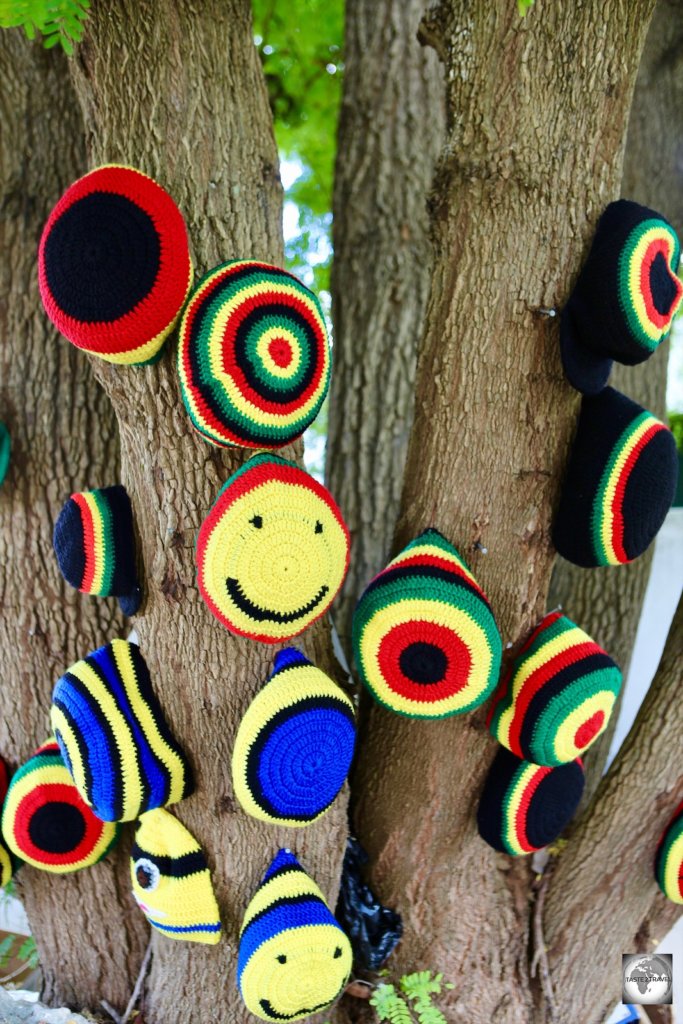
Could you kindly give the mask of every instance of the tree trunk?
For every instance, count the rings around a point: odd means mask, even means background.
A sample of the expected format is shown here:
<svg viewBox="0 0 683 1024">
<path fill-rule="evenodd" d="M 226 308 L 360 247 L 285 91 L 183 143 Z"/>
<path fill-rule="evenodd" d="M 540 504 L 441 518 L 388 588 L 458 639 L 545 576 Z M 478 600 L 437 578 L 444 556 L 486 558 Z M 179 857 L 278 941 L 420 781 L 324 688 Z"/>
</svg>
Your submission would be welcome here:
<svg viewBox="0 0 683 1024">
<path fill-rule="evenodd" d="M 0 675 L 2 682 L 0 751 L 13 767 L 24 761 L 48 735 L 50 698 L 54 683 L 68 665 L 124 627 L 115 601 L 100 601 L 77 593 L 62 581 L 52 550 L 52 527 L 62 504 L 72 491 L 115 483 L 118 471 L 118 440 L 113 409 L 83 359 L 55 334 L 43 313 L 38 294 L 36 256 L 41 228 L 58 193 L 85 167 L 82 124 L 63 56 L 28 42 L 18 30 L 0 32 L 0 122 L 3 143 L 0 159 L 0 248 L 3 256 L 0 265 L 0 418 L 7 423 L 12 439 L 11 467 L 0 492 Z M 16 879 L 37 943 L 44 979 L 43 997 L 49 1002 L 96 1006 L 101 998 L 120 1008 L 126 1005 L 147 941 L 148 927 L 129 899 L 127 843 L 123 843 L 107 860 L 86 871 L 58 877 L 24 866 Z"/>
<path fill-rule="evenodd" d="M 328 484 L 343 508 L 352 536 L 353 559 L 341 596 L 335 604 L 335 625 L 348 651 L 351 617 L 358 594 L 388 558 L 396 522 L 413 407 L 415 359 L 427 298 L 431 260 L 426 199 L 444 134 L 443 74 L 435 53 L 417 42 L 417 31 L 425 0 L 347 0 L 344 80 L 334 193 L 334 257 L 331 286 L 334 327 L 334 368 L 330 404 L 327 470 Z"/>
<path fill-rule="evenodd" d="M 517 644 L 544 610 L 553 557 L 549 528 L 579 402 L 560 369 L 557 321 L 545 317 L 542 309 L 564 304 L 603 206 L 618 194 L 627 121 L 640 54 L 654 3 L 613 0 L 597 5 L 538 4 L 522 22 L 508 0 L 451 1 L 434 5 L 422 30 L 446 62 L 448 137 L 438 170 L 431 214 L 435 253 L 426 331 L 418 359 L 415 410 L 396 544 L 397 549 L 427 526 L 435 526 L 456 544 L 489 595 L 505 643 Z M 408 721 L 374 706 L 370 714 L 355 780 L 358 833 L 372 856 L 372 878 L 383 899 L 404 914 L 405 935 L 396 958 L 396 970 L 434 967 L 459 984 L 447 998 L 452 1013 L 471 1022 L 520 1022 L 545 1018 L 544 995 L 530 972 L 530 867 L 498 856 L 477 837 L 473 811 L 496 746 L 484 727 L 485 712 L 438 722 Z M 581 975 L 582 949 L 572 949 L 574 980 L 561 991 L 569 1009 Z M 621 936 L 615 932 L 605 949 L 621 949 Z M 605 973 L 612 970 L 612 955 L 602 956 Z"/>
<path fill-rule="evenodd" d="M 122 479 L 132 497 L 146 570 L 147 600 L 135 624 L 152 679 L 174 732 L 193 764 L 197 792 L 173 810 L 200 842 L 208 857 L 226 935 L 215 948 L 168 941 L 156 934 L 145 1009 L 148 1024 L 251 1020 L 238 997 L 235 976 L 238 928 L 252 893 L 278 846 L 292 846 L 311 875 L 332 898 L 336 891 L 346 829 L 345 801 L 341 798 L 320 822 L 298 832 L 258 822 L 241 812 L 233 796 L 229 766 L 234 736 L 241 716 L 272 667 L 273 648 L 229 635 L 202 604 L 196 585 L 194 549 L 198 529 L 225 478 L 245 461 L 244 452 L 214 449 L 193 431 L 180 399 L 175 366 L 175 342 L 170 342 L 157 365 L 135 369 L 98 364 L 96 371 L 115 407 L 121 427 Z M 134 164 L 160 181 L 176 199 L 187 220 L 198 273 L 225 259 L 245 257 L 282 262 L 281 191 L 277 155 L 265 86 L 252 36 L 249 0 L 135 0 L 93 5 L 86 38 L 72 67 L 84 114 L 91 162 L 120 161 Z"/>
</svg>

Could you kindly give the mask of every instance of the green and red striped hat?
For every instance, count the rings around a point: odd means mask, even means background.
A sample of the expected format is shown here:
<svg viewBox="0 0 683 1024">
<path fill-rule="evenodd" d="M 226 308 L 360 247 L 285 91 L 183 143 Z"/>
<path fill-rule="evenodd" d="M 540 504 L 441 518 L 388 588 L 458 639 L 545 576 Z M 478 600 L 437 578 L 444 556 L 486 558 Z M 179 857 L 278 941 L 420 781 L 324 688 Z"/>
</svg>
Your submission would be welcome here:
<svg viewBox="0 0 683 1024">
<path fill-rule="evenodd" d="M 675 903 L 683 904 L 683 802 L 681 802 L 659 841 L 655 861 L 655 877 L 660 888 L 666 897 Z"/>
</svg>

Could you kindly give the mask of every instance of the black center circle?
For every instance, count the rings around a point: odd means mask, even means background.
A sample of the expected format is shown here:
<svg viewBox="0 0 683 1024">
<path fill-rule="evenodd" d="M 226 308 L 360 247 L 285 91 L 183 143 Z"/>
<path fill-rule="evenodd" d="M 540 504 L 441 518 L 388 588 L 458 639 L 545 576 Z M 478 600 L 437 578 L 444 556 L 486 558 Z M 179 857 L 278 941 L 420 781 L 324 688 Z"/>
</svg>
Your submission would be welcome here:
<svg viewBox="0 0 683 1024">
<path fill-rule="evenodd" d="M 73 203 L 55 222 L 45 241 L 45 268 L 48 286 L 56 303 L 65 314 L 81 322 L 97 323 L 115 321 L 135 308 L 150 292 L 158 275 L 160 263 L 160 240 L 152 219 L 141 207 L 125 196 L 112 193 L 94 192 Z"/>
<path fill-rule="evenodd" d="M 52 801 L 37 809 L 31 818 L 29 826 L 29 836 L 35 847 L 49 854 L 65 854 L 75 849 L 83 839 L 86 833 L 86 824 L 80 810 L 71 803 Z"/>
<path fill-rule="evenodd" d="M 409 644 L 401 653 L 399 659 L 400 668 L 403 673 L 410 681 L 418 684 L 433 685 L 442 681 L 448 668 L 448 659 L 444 651 L 436 645 L 428 642 L 419 641 Z"/>
<path fill-rule="evenodd" d="M 676 284 L 669 270 L 667 262 L 663 254 L 658 251 L 650 267 L 649 277 L 652 300 L 654 307 L 661 316 L 668 316 L 675 300 L 677 295 Z"/>
</svg>

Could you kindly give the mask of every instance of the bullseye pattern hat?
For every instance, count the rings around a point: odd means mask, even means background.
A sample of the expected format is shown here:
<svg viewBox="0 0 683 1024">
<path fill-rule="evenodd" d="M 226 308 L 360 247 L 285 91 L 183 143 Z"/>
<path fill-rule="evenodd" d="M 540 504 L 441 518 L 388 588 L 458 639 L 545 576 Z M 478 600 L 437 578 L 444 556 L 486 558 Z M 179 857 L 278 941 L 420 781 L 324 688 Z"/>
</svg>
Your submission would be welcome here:
<svg viewBox="0 0 683 1024">
<path fill-rule="evenodd" d="M 39 245 L 39 287 L 45 310 L 56 328 L 76 346 L 111 363 L 136 364 L 152 361 L 176 323 L 193 279 L 185 221 L 173 200 L 160 185 L 134 168 L 108 164 L 90 172 L 69 187 L 50 214 Z"/>
<path fill-rule="evenodd" d="M 412 541 L 368 586 L 358 602 L 353 619 L 352 638 L 355 661 L 362 680 L 379 703 L 400 714 L 417 717 L 436 718 L 469 711 L 486 700 L 497 682 L 502 652 L 501 638 L 487 599 L 458 552 L 437 530 L 429 529 Z"/>
<path fill-rule="evenodd" d="M 0 887 L 4 887 L 10 880 L 14 871 L 14 865 L 11 852 L 4 843 L 0 840 Z M 9 783 L 9 773 L 4 760 L 0 757 L 0 807 L 3 805 L 8 791 Z"/>
<path fill-rule="evenodd" d="M 520 651 L 494 699 L 489 715 L 490 732 L 499 742 L 518 756 L 539 765 L 554 766 L 576 760 L 606 728 L 621 686 L 622 676 L 618 667 L 600 646 L 563 614 L 555 612 L 546 616 Z"/>
<path fill-rule="evenodd" d="M 269 644 L 286 640 L 302 632 L 329 608 L 347 573 L 349 558 L 349 534 L 339 509 L 329 492 L 304 470 L 276 455 L 260 454 L 253 457 L 226 482 L 200 529 L 197 544 L 198 585 L 203 599 L 216 618 L 231 631 Z"/>
<path fill-rule="evenodd" d="M 658 845 L 655 862 L 655 877 L 660 888 L 666 897 L 676 903 L 683 904 L 683 801 L 678 807 L 674 816 L 667 826 Z"/>
<path fill-rule="evenodd" d="M 270 866 L 246 911 L 240 934 L 237 971 L 239 989 L 248 1010 L 261 1020 L 276 1022 L 300 1020 L 328 1006 L 343 992 L 352 965 L 352 953 L 349 941 L 330 911 L 319 889 L 289 850 L 280 850 Z"/>
<path fill-rule="evenodd" d="M 504 748 L 500 748 L 494 760 L 484 786 L 477 813 L 479 835 L 495 850 L 515 856 L 527 855 L 550 844 L 556 840 L 574 815 L 582 796 L 585 779 L 581 761 L 575 761 L 556 767 L 539 766 L 519 758 Z"/>
<path fill-rule="evenodd" d="M 12 777 L 2 813 L 2 833 L 9 850 L 20 859 L 42 870 L 60 874 L 73 872 L 91 866 L 106 856 L 118 839 L 120 829 L 118 825 L 101 821 L 84 802 L 78 792 L 64 763 L 58 746 L 53 739 L 41 746 L 36 752 Z"/>
<path fill-rule="evenodd" d="M 137 577 L 132 509 L 129 497 L 121 485 L 111 487 L 73 494 L 63 507 L 55 524 L 53 544 L 60 571 L 69 584 L 82 592 L 103 597 L 116 596 L 125 615 L 132 615 L 139 609 L 141 592 Z"/>
<path fill-rule="evenodd" d="M 207 274 L 196 289 L 182 318 L 179 338 L 178 365 L 182 396 L 195 428 L 209 441 L 220 446 L 236 445 L 255 448 L 278 448 L 298 438 L 317 415 L 329 387 L 330 353 L 325 321 L 317 297 L 289 273 L 268 264 L 249 260 L 224 263 Z"/>
<path fill-rule="evenodd" d="M 116 639 L 72 666 L 57 683 L 53 692 L 51 723 L 64 758 L 82 798 L 103 821 L 129 821 L 152 809 L 177 802 L 192 792 L 192 780 L 189 766 L 170 730 L 154 693 L 146 664 L 136 644 Z"/>
<path fill-rule="evenodd" d="M 666 426 L 636 403 L 612 388 L 605 388 L 599 395 L 584 398 L 553 528 L 553 541 L 559 553 L 570 562 L 583 567 L 623 564 L 632 561 L 645 551 L 658 532 L 674 499 L 678 470 L 678 460 L 675 439 Z"/>
<path fill-rule="evenodd" d="M 294 648 L 286 648 L 276 654 L 274 670 L 269 680 L 250 705 L 240 725 L 235 742 L 232 763 L 233 787 L 243 809 L 255 817 L 269 822 L 290 826 L 306 826 L 326 812 L 342 788 L 352 761 L 355 738 L 355 716 L 352 702 L 332 680 Z"/>
<path fill-rule="evenodd" d="M 205 855 L 191 833 L 170 813 L 162 809 L 155 809 L 142 815 L 135 836 L 130 861 L 133 895 L 150 924 L 161 933 L 173 939 L 212 944 L 219 943 L 221 926 L 218 908 Z"/>
<path fill-rule="evenodd" d="M 561 318 L 561 352 L 566 375 L 576 389 L 586 394 L 596 394 L 605 386 L 614 360 L 629 365 L 637 364 L 647 359 L 668 335 L 683 295 L 683 285 L 678 276 L 680 249 L 678 238 L 670 224 L 656 212 L 624 199 L 609 205 L 600 219 L 590 252 Z"/>
</svg>

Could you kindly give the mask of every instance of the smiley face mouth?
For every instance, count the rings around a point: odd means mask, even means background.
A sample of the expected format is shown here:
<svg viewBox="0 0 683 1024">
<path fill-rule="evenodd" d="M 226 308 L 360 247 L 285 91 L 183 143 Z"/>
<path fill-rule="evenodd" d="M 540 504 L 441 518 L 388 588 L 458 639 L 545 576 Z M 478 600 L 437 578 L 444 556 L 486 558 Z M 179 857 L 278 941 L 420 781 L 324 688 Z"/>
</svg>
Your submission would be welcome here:
<svg viewBox="0 0 683 1024">
<path fill-rule="evenodd" d="M 314 598 L 303 607 L 293 612 L 282 613 L 275 610 L 260 607 L 253 603 L 244 593 L 237 579 L 227 577 L 226 586 L 229 597 L 238 608 L 249 617 L 257 621 L 266 621 L 281 624 L 289 624 L 307 616 L 321 603 L 330 589 L 324 584 Z"/>
<path fill-rule="evenodd" d="M 150 907 L 146 904 L 133 892 L 132 894 L 138 905 L 145 915 L 151 915 L 155 917 L 164 919 L 168 917 L 167 913 Z"/>
<path fill-rule="evenodd" d="M 315 1012 L 329 1006 L 332 1000 L 321 1003 L 309 1008 L 302 1008 L 291 1014 L 283 1014 L 276 1012 L 268 999 L 260 999 L 260 1006 L 268 1016 L 277 1020 L 289 1021 L 304 1016 L 310 1016 Z"/>
</svg>

